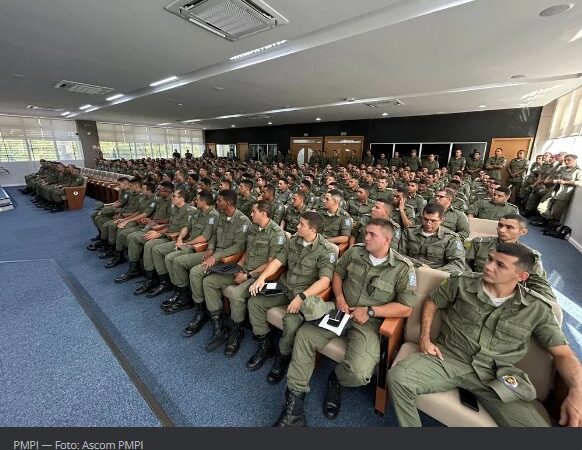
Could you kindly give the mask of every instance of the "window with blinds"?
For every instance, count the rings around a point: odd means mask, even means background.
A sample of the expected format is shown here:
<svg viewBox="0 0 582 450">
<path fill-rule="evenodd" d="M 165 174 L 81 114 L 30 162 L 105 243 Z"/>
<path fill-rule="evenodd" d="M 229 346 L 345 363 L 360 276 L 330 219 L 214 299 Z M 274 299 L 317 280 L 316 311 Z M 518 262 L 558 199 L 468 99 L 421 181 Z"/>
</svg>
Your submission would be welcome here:
<svg viewBox="0 0 582 450">
<path fill-rule="evenodd" d="M 582 88 L 573 91 L 557 100 L 556 109 L 553 116 L 549 139 L 555 139 L 564 138 L 582 135 Z"/>
<path fill-rule="evenodd" d="M 76 132 L 76 125 L 74 121 L 11 116 L 0 116 L 0 161 L 10 161 L 15 162 L 45 159 L 50 160 L 76 160 L 83 159 L 81 148 Z"/>
<path fill-rule="evenodd" d="M 101 150 L 105 159 L 136 159 L 149 157 L 154 158 L 171 158 L 174 151 L 178 151 L 184 158 L 186 152 L 192 153 L 193 157 L 200 157 L 204 150 L 203 130 L 195 129 L 163 128 L 132 125 L 104 123 L 98 122 L 97 125 L 100 142 Z"/>
</svg>

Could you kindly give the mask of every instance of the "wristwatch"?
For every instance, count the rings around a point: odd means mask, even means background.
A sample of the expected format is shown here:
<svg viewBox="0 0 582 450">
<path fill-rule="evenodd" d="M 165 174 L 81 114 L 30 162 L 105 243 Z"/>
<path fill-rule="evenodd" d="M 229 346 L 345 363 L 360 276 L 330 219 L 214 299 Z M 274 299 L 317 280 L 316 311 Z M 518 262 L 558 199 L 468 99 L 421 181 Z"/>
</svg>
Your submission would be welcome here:
<svg viewBox="0 0 582 450">
<path fill-rule="evenodd" d="M 372 306 L 368 306 L 367 311 L 368 317 L 372 318 L 375 317 L 375 313 Z"/>
<path fill-rule="evenodd" d="M 306 295 L 302 292 L 298 294 L 297 294 L 301 299 L 301 300 L 305 301 L 306 297 Z"/>
</svg>

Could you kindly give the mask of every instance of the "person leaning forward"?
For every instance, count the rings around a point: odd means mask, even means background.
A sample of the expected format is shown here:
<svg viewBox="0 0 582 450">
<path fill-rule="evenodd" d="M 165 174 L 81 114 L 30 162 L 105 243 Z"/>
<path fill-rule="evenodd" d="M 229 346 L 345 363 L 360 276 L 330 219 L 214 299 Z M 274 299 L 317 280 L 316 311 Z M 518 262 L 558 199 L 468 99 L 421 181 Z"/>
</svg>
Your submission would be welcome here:
<svg viewBox="0 0 582 450">
<path fill-rule="evenodd" d="M 412 311 L 411 304 L 415 298 L 416 276 L 413 265 L 409 260 L 390 248 L 393 227 L 387 220 L 374 219 L 368 224 L 364 246 L 356 245 L 345 252 L 337 263 L 332 284 L 337 309 L 352 316 L 352 322 L 347 330 L 347 346 L 345 358 L 329 376 L 324 404 L 324 414 L 332 420 L 340 413 L 342 387 L 356 387 L 368 384 L 380 359 L 380 344 L 379 329 L 385 317 L 408 317 Z M 289 367 L 285 406 L 274 426 L 284 427 L 293 426 L 306 426 L 303 404 L 305 396 L 309 391 L 309 382 L 314 369 L 317 350 L 323 348 L 328 342 L 337 337 L 335 333 L 321 328 L 314 323 L 306 322 L 299 328 L 293 347 L 292 359 Z"/>
<path fill-rule="evenodd" d="M 318 295 L 329 287 L 332 277 L 335 263 L 337 259 L 337 247 L 325 239 L 320 233 L 323 225 L 321 216 L 314 212 L 309 211 L 302 214 L 300 221 L 297 227 L 297 234 L 287 241 L 283 249 L 261 274 L 249 289 L 251 296 L 248 303 L 249 316 L 253 332 L 259 339 L 259 344 L 256 352 L 247 363 L 248 370 L 258 370 L 268 358 L 275 356 L 275 348 L 272 334 L 267 318 L 267 310 L 275 306 L 294 305 L 307 296 Z M 283 266 L 287 266 L 287 271 L 279 278 L 278 283 L 286 287 L 288 293 L 272 296 L 266 296 L 261 294 L 267 278 L 275 274 Z M 287 340 L 285 327 L 284 328 L 281 346 L 292 345 L 293 339 L 291 335 Z"/>
<path fill-rule="evenodd" d="M 561 407 L 560 425 L 582 426 L 582 370 L 579 362 L 569 346 L 552 311 L 551 303 L 519 283 L 526 280 L 535 260 L 533 253 L 518 243 L 502 243 L 491 253 L 482 274 L 467 272 L 454 275 L 430 293 L 423 306 L 420 335 L 420 352 L 411 355 L 396 364 L 388 373 L 390 395 L 400 426 L 422 426 L 416 405 L 418 395 L 447 391 L 460 387 L 472 392 L 500 426 L 549 426 L 535 406 L 536 391 L 527 374 L 515 366 L 526 354 L 532 337 L 553 356 L 555 366 L 570 390 Z M 441 309 L 442 323 L 441 331 L 434 344 L 430 336 L 431 325 L 437 309 Z"/>
</svg>

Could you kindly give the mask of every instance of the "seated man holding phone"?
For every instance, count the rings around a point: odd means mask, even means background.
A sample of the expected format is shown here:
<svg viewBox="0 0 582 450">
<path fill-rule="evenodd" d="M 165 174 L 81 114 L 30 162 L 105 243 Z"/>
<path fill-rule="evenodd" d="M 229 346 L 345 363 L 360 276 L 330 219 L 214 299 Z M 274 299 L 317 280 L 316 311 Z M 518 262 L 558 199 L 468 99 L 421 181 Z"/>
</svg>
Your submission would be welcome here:
<svg viewBox="0 0 582 450">
<path fill-rule="evenodd" d="M 356 387 L 368 384 L 380 359 L 380 340 L 379 329 L 385 317 L 408 317 L 412 312 L 411 305 L 415 298 L 416 276 L 413 264 L 405 257 L 390 248 L 394 228 L 388 220 L 375 218 L 366 226 L 364 245 L 356 245 L 346 251 L 338 261 L 333 277 L 332 285 L 337 309 L 352 316 L 352 322 L 347 329 L 347 348 L 344 361 L 336 366 L 328 378 L 324 407 L 326 418 L 335 419 L 340 411 L 342 387 Z M 309 382 L 314 369 L 317 350 L 322 348 L 338 335 L 314 322 L 305 322 L 298 330 L 293 347 L 292 359 L 289 367 L 285 406 L 274 427 L 306 426 L 303 404 L 305 396 L 309 391 Z M 295 312 L 302 305 L 291 303 L 289 312 Z"/>
<path fill-rule="evenodd" d="M 560 425 L 582 426 L 582 369 L 578 360 L 569 346 L 552 311 L 551 301 L 519 284 L 527 279 L 535 261 L 535 255 L 526 247 L 517 243 L 499 243 L 494 251 L 490 253 L 482 274 L 467 272 L 456 274 L 430 293 L 424 304 L 421 321 L 420 340 L 420 353 L 411 354 L 389 370 L 389 387 L 398 422 L 402 426 L 422 426 L 415 403 L 417 395 L 446 391 L 460 387 L 475 395 L 499 426 L 521 426 L 540 427 L 548 425 L 534 405 L 536 391 L 527 374 L 514 366 L 527 354 L 531 336 L 553 356 L 555 366 L 569 388 L 569 392 L 561 408 Z M 434 344 L 430 336 L 431 325 L 437 309 L 442 311 L 442 326 Z M 462 402 L 470 403 L 464 392 Z"/>
</svg>

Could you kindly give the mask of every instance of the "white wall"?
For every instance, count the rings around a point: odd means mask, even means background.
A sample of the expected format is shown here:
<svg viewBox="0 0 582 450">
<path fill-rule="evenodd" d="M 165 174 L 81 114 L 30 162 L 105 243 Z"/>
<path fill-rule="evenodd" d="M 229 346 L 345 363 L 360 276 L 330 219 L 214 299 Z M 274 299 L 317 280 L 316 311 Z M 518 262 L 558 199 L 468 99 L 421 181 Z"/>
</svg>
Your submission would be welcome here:
<svg viewBox="0 0 582 450">
<path fill-rule="evenodd" d="M 568 211 L 566 215 L 566 219 L 564 223 L 572 229 L 572 233 L 568 241 L 577 248 L 582 254 L 582 188 L 578 187 L 575 191 Z"/>
<path fill-rule="evenodd" d="M 40 167 L 39 161 L 24 161 L 22 162 L 0 162 L 0 166 L 9 170 L 10 174 L 8 175 L 0 175 L 0 185 L 5 186 L 16 186 L 25 184 L 24 176 L 38 171 Z M 62 160 L 62 164 L 73 164 L 79 167 L 84 167 L 84 160 Z"/>
</svg>

